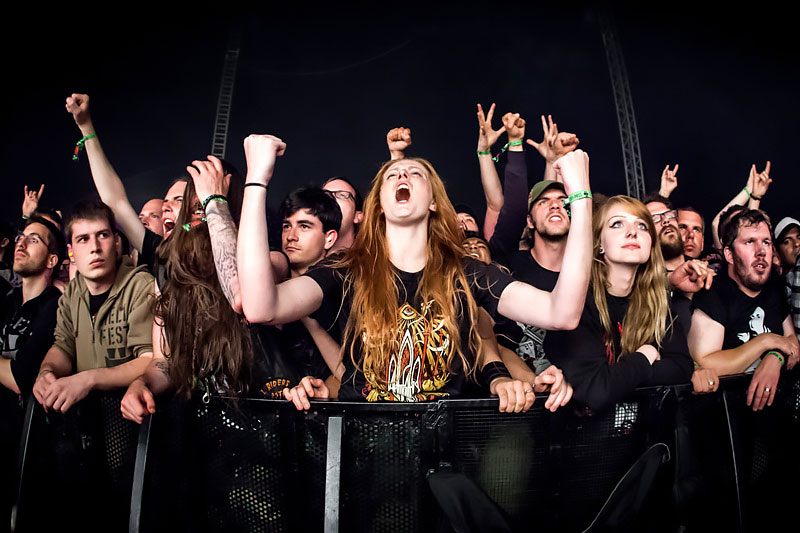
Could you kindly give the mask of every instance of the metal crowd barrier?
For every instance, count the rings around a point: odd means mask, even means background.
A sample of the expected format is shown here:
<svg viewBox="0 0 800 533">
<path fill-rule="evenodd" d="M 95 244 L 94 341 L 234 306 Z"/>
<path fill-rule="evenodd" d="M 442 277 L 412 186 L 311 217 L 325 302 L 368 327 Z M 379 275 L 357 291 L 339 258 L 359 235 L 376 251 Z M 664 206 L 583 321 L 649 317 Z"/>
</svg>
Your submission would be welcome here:
<svg viewBox="0 0 800 533">
<path fill-rule="evenodd" d="M 568 406 L 550 414 L 540 398 L 527 414 L 497 413 L 497 400 L 449 400 L 420 404 L 383 404 L 315 402 L 307 413 L 298 412 L 287 402 L 212 397 L 209 402 L 164 399 L 141 427 L 122 419 L 118 409 L 122 393 L 92 394 L 64 416 L 31 408 L 21 444 L 18 497 L 12 513 L 12 531 L 44 531 L 67 527 L 88 531 L 405 531 L 710 531 L 784 530 L 782 519 L 797 515 L 791 505 L 800 473 L 800 379 L 784 375 L 774 406 L 754 414 L 743 401 L 749 377 L 726 378 L 716 394 L 694 396 L 688 386 L 641 389 L 633 398 L 604 413 L 593 414 Z"/>
</svg>

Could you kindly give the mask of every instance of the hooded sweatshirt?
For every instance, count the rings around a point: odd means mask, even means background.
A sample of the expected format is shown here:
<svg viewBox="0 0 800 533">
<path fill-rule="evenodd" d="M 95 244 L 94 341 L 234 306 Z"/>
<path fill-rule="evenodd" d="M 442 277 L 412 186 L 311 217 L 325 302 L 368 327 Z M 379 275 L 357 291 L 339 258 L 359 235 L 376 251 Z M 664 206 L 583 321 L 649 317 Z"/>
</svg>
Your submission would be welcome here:
<svg viewBox="0 0 800 533">
<path fill-rule="evenodd" d="M 69 283 L 59 302 L 54 345 L 61 349 L 70 359 L 77 372 L 99 368 L 114 367 L 130 361 L 144 353 L 152 353 L 152 341 L 154 280 L 144 266 L 134 267 L 130 259 L 126 256 L 118 267 L 117 275 L 107 297 L 94 318 L 90 313 L 88 288 L 83 277 L 79 274 Z"/>
</svg>

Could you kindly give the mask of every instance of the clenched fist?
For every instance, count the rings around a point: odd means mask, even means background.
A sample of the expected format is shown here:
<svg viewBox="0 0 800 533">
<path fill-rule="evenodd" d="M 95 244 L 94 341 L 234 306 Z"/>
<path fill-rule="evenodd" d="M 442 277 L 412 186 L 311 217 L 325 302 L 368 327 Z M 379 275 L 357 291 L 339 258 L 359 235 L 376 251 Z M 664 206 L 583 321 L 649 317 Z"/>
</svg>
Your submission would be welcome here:
<svg viewBox="0 0 800 533">
<path fill-rule="evenodd" d="M 263 135 L 253 134 L 244 139 L 244 148 L 247 165 L 247 182 L 263 183 L 266 186 L 271 178 L 277 157 L 283 155 L 287 146 L 280 138 L 270 135 Z"/>
</svg>

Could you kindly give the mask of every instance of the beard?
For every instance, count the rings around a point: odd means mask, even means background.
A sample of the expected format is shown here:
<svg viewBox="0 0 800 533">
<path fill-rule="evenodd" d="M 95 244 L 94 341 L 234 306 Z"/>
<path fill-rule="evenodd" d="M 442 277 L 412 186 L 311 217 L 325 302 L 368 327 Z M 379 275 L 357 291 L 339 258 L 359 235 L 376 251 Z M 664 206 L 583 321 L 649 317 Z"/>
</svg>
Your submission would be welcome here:
<svg viewBox="0 0 800 533">
<path fill-rule="evenodd" d="M 664 260 L 668 261 L 683 255 L 684 245 L 679 232 L 675 229 L 671 235 L 665 238 L 663 228 L 659 234 L 659 240 L 662 253 Z"/>
<path fill-rule="evenodd" d="M 744 286 L 753 291 L 760 291 L 766 283 L 769 278 L 771 269 L 771 265 L 768 261 L 768 265 L 763 275 L 758 274 L 754 269 L 734 253 L 733 256 L 734 262 L 733 266 L 735 275 Z"/>
</svg>

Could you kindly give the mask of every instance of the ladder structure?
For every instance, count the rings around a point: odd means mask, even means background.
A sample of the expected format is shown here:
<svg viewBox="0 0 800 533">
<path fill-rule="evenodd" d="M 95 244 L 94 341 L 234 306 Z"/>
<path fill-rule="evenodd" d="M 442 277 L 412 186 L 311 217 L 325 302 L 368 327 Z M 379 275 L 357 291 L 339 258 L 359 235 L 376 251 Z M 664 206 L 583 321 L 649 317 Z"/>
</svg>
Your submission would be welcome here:
<svg viewBox="0 0 800 533">
<path fill-rule="evenodd" d="M 603 42 L 606 54 L 617 114 L 624 164 L 628 195 L 641 200 L 646 195 L 642 161 L 637 128 L 629 83 L 615 24 L 610 14 L 604 9 L 600 14 L 599 19 Z"/>
<path fill-rule="evenodd" d="M 235 79 L 241 43 L 241 32 L 233 29 L 230 36 L 226 51 L 221 78 L 212 143 L 211 152 L 214 156 L 221 158 L 225 157 Z"/>
</svg>

